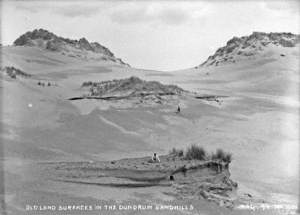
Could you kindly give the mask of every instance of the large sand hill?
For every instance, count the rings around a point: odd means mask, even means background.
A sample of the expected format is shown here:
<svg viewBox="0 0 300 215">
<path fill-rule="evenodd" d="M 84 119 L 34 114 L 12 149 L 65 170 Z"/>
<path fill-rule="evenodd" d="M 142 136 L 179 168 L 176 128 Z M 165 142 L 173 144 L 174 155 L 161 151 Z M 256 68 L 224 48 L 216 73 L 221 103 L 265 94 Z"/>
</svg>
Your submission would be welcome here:
<svg viewBox="0 0 300 215">
<path fill-rule="evenodd" d="M 193 212 L 180 211 L 174 212 L 158 210 L 155 214 L 225 214 L 250 214 L 250 211 L 230 210 L 205 201 L 178 201 L 163 193 L 161 187 L 124 189 L 120 190 L 116 188 L 87 185 L 77 185 L 44 179 L 40 166 L 42 162 L 73 161 L 103 161 L 134 157 L 150 156 L 154 152 L 165 155 L 172 147 L 183 148 L 192 144 L 198 144 L 210 151 L 220 148 L 233 153 L 233 159 L 230 168 L 232 178 L 239 183 L 239 195 L 251 194 L 254 199 L 262 199 L 271 204 L 280 204 L 296 205 L 298 192 L 299 94 L 299 47 L 270 49 L 264 57 L 216 67 L 196 68 L 172 72 L 164 72 L 135 69 L 108 62 L 78 59 L 32 47 L 13 47 L 2 47 L 2 66 L 14 66 L 31 75 L 31 79 L 19 77 L 13 79 L 1 73 L 1 105 L 2 109 L 1 134 L 3 142 L 4 156 L 1 161 L 4 166 L 7 209 L 8 214 L 24 214 L 25 205 L 37 202 L 45 204 L 80 204 L 106 202 L 132 202 L 164 204 L 173 199 L 174 204 L 193 204 L 196 208 Z M 147 80 L 155 80 L 167 84 L 174 84 L 200 95 L 221 95 L 219 102 L 200 99 L 180 97 L 173 103 L 162 105 L 135 105 L 124 100 L 116 102 L 93 100 L 82 100 L 70 101 L 68 98 L 84 94 L 81 84 L 86 81 L 99 81 L 126 78 L 134 76 Z M 275 211 L 258 211 L 263 214 L 275 214 Z M 175 114 L 177 105 L 181 106 L 181 114 Z M 153 211 L 144 211 L 143 214 L 153 214 Z M 111 211 L 107 214 L 122 214 Z M 38 82 L 46 83 L 41 87 Z M 47 86 L 48 81 L 52 86 Z"/>
</svg>

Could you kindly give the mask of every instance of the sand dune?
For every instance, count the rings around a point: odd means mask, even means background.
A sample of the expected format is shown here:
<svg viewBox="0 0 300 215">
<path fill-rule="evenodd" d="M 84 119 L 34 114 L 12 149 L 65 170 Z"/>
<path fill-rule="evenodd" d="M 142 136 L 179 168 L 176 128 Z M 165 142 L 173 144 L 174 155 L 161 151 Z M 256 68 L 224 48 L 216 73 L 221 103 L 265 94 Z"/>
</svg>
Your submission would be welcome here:
<svg viewBox="0 0 300 215">
<path fill-rule="evenodd" d="M 299 47 L 281 47 L 271 48 L 259 58 L 215 67 L 193 68 L 172 73 L 146 70 L 140 70 L 105 61 L 88 61 L 62 55 L 34 47 L 1 47 L 3 55 L 2 65 L 14 67 L 34 76 L 27 79 L 12 79 L 1 72 L 1 94 L 2 118 L 1 123 L 5 157 L 2 161 L 5 167 L 5 182 L 9 214 L 21 214 L 27 202 L 52 202 L 53 204 L 83 202 L 96 203 L 100 200 L 116 199 L 125 202 L 134 199 L 133 202 L 145 203 L 149 198 L 151 202 L 163 203 L 171 199 L 179 204 L 186 201 L 176 200 L 165 193 L 171 192 L 168 187 L 164 187 L 164 193 L 158 188 L 133 188 L 121 194 L 115 187 L 94 187 L 92 183 L 104 183 L 81 181 L 77 184 L 61 181 L 48 181 L 43 174 L 39 162 L 72 162 L 94 162 L 148 156 L 155 152 L 166 154 L 172 147 L 183 148 L 192 144 L 202 145 L 209 151 L 215 151 L 217 147 L 233 153 L 233 160 L 230 169 L 232 179 L 239 184 L 238 195 L 243 196 L 251 193 L 253 199 L 261 199 L 270 204 L 284 203 L 295 206 L 298 195 L 298 172 L 299 112 Z M 115 103 L 95 101 L 71 101 L 67 99 L 83 94 L 82 83 L 89 81 L 102 81 L 126 78 L 136 76 L 144 80 L 159 81 L 164 84 L 174 84 L 186 90 L 202 95 L 219 96 L 219 102 L 187 97 L 176 98 L 174 102 L 157 106 L 129 105 L 126 100 Z M 252 211 L 231 211 L 202 200 L 198 201 L 191 200 L 197 209 L 206 214 L 250 214 Z M 276 211 L 260 211 L 261 214 L 276 214 Z M 38 85 L 39 82 L 54 84 L 49 87 Z M 178 105 L 181 105 L 181 114 L 175 114 Z M 160 214 L 172 213 L 164 211 Z M 178 214 L 185 213 L 179 210 Z M 141 186 L 146 182 L 140 182 Z"/>
</svg>

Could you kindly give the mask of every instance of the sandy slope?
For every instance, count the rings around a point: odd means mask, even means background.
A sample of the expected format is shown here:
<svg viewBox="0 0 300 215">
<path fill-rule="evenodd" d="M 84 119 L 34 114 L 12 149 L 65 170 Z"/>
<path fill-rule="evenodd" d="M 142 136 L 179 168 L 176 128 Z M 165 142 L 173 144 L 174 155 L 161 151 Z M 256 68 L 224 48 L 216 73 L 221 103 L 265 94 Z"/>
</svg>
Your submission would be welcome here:
<svg viewBox="0 0 300 215">
<path fill-rule="evenodd" d="M 210 151 L 220 147 L 233 153 L 234 159 L 231 166 L 232 178 L 239 183 L 241 195 L 251 193 L 254 198 L 261 198 L 269 202 L 295 204 L 297 197 L 298 171 L 299 103 L 298 97 L 299 87 L 299 54 L 298 47 L 272 51 L 264 58 L 216 67 L 192 69 L 170 73 L 135 69 L 121 66 L 107 62 L 85 61 L 33 48 L 17 47 L 3 47 L 2 65 L 12 65 L 34 76 L 30 79 L 21 79 L 13 80 L 6 76 L 1 76 L 2 137 L 4 144 L 5 157 L 2 161 L 5 167 L 5 180 L 8 209 L 13 214 L 21 214 L 25 204 L 36 202 L 52 203 L 97 202 L 112 199 L 137 202 L 162 202 L 169 199 L 158 188 L 152 189 L 147 188 L 122 190 L 122 196 L 116 188 L 97 187 L 86 185 L 75 185 L 45 180 L 40 174 L 37 162 L 46 161 L 110 160 L 119 158 L 148 156 L 155 151 L 162 155 L 173 147 L 183 148 L 193 143 L 202 145 Z M 207 94 L 227 95 L 220 103 L 204 101 L 190 98 L 178 101 L 182 108 L 180 115 L 174 113 L 177 105 L 148 106 L 132 107 L 126 103 L 114 105 L 107 102 L 93 101 L 67 101 L 69 97 L 81 95 L 82 91 L 80 87 L 83 81 L 98 81 L 129 77 L 133 75 L 148 80 L 158 80 L 163 83 L 176 84 L 185 89 Z M 241 214 L 241 211 L 230 211 L 201 201 L 194 203 L 196 210 L 185 214 L 196 214 L 197 210 L 205 214 Z M 37 81 L 52 82 L 52 87 L 42 87 L 37 85 Z M 284 51 L 285 57 L 279 55 Z M 276 213 L 271 211 L 262 213 Z M 107 212 L 113 214 L 121 213 Z"/>
</svg>

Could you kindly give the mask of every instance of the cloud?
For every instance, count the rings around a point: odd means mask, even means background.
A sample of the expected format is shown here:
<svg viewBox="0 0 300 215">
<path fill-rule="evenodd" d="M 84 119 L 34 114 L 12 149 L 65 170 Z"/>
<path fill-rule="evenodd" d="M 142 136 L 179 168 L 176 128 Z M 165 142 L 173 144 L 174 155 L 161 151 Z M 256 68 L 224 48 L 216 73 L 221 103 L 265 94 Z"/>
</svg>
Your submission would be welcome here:
<svg viewBox="0 0 300 215">
<path fill-rule="evenodd" d="M 192 17 L 190 11 L 184 8 L 179 7 L 165 6 L 161 4 L 160 5 L 154 4 L 149 4 L 147 5 L 131 5 L 134 7 L 124 7 L 116 9 L 111 12 L 110 17 L 112 21 L 121 24 L 130 24 L 145 23 L 147 24 L 154 23 L 158 24 L 159 23 L 170 25 L 178 25 L 183 24 L 189 21 Z"/>
<path fill-rule="evenodd" d="M 32 5 L 28 4 L 21 3 L 15 6 L 16 10 L 21 11 L 26 11 L 32 13 L 36 13 L 40 11 L 43 7 L 40 6 L 42 5 L 36 5 L 34 8 Z"/>
<path fill-rule="evenodd" d="M 70 5 L 67 7 L 61 7 L 53 8 L 52 11 L 58 14 L 60 14 L 67 17 L 90 17 L 96 14 L 100 11 L 100 7 L 98 7 L 91 5 L 81 6 L 83 5 Z"/>
<path fill-rule="evenodd" d="M 159 19 L 163 22 L 167 24 L 173 25 L 182 24 L 189 20 L 189 14 L 187 12 L 180 9 L 167 9 L 163 11 L 159 14 Z"/>
<path fill-rule="evenodd" d="M 26 11 L 30 13 L 37 13 L 41 12 L 42 13 L 47 12 L 73 18 L 74 17 L 90 17 L 96 14 L 102 9 L 103 9 L 103 4 L 99 3 L 97 4 L 89 3 L 83 4 L 79 3 L 63 2 L 57 2 L 57 4 L 53 5 L 53 2 L 41 2 L 21 2 L 21 3 L 15 6 L 17 10 Z M 34 3 L 36 4 L 31 4 Z"/>
<path fill-rule="evenodd" d="M 282 11 L 284 10 L 293 13 L 299 12 L 300 2 L 297 0 L 285 0 L 283 1 L 264 1 L 264 7 L 270 10 L 278 11 Z"/>
<path fill-rule="evenodd" d="M 141 8 L 127 9 L 123 9 L 115 11 L 112 12 L 110 16 L 112 21 L 121 24 L 134 23 L 138 23 L 147 21 L 151 21 L 152 17 L 148 14 L 147 13 L 146 8 L 139 7 Z"/>
<path fill-rule="evenodd" d="M 114 23 L 123 24 L 148 23 L 155 24 L 178 25 L 183 24 L 203 14 L 205 7 L 205 3 L 201 2 L 197 2 L 193 3 L 189 2 L 179 2 L 173 5 L 169 3 L 156 1 L 152 2 L 148 1 L 139 2 L 139 3 L 131 1 L 127 2 L 112 1 L 112 2 L 101 1 L 75 2 L 65 1 L 54 3 L 49 1 L 39 2 L 32 2 L 20 2 L 14 6 L 19 11 L 25 11 L 31 13 L 48 13 L 60 15 L 68 18 L 85 17 L 90 17 L 99 15 L 108 16 Z"/>
</svg>

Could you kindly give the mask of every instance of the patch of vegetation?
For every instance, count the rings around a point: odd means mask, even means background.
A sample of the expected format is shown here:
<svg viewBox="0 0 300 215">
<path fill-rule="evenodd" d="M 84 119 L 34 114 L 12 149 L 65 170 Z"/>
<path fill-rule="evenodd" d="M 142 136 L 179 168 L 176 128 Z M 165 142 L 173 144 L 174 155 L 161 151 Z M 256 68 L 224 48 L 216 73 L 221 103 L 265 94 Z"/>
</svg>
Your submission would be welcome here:
<svg viewBox="0 0 300 215">
<path fill-rule="evenodd" d="M 185 155 L 185 159 L 190 160 L 196 159 L 197 160 L 205 160 L 207 156 L 205 155 L 207 154 L 204 148 L 200 146 L 195 145 L 191 145 L 191 146 L 187 148 Z"/>
<path fill-rule="evenodd" d="M 227 163 L 230 163 L 232 160 L 232 154 L 230 153 L 225 152 L 221 149 L 217 149 L 216 152 L 211 155 L 211 159 L 216 160 L 221 160 Z"/>
<path fill-rule="evenodd" d="M 169 153 L 170 155 L 174 155 L 179 157 L 183 157 L 184 156 L 184 152 L 183 149 L 179 149 L 173 148 Z"/>
<path fill-rule="evenodd" d="M 205 149 L 202 147 L 194 144 L 187 148 L 185 152 L 183 149 L 179 149 L 173 148 L 169 153 L 169 155 L 173 155 L 175 156 L 182 157 L 186 160 L 208 160 L 206 159 L 219 160 L 228 163 L 230 163 L 232 160 L 232 154 L 224 151 L 225 150 L 219 149 L 217 149 L 216 152 L 213 153 L 209 156 Z"/>
<path fill-rule="evenodd" d="M 0 69 L 7 73 L 7 76 L 8 74 L 11 78 L 15 79 L 18 77 L 16 76 L 21 76 L 26 78 L 31 77 L 31 75 L 26 73 L 19 69 L 12 66 L 10 67 L 5 67 L 2 69 Z"/>
<path fill-rule="evenodd" d="M 109 95 L 116 94 L 126 94 L 130 96 L 138 96 L 155 95 L 159 96 L 168 95 L 181 95 L 184 91 L 183 89 L 177 86 L 173 85 L 166 85 L 156 81 L 146 81 L 134 76 L 128 78 L 122 79 L 105 81 L 99 82 L 93 82 L 89 81 L 82 84 L 82 87 L 90 87 L 90 92 L 91 96 L 102 96 L 108 93 Z"/>
</svg>

